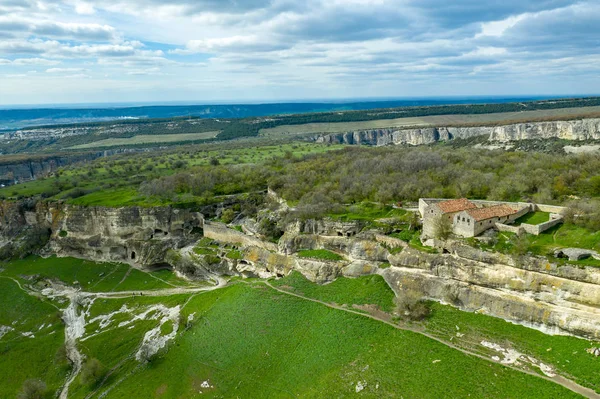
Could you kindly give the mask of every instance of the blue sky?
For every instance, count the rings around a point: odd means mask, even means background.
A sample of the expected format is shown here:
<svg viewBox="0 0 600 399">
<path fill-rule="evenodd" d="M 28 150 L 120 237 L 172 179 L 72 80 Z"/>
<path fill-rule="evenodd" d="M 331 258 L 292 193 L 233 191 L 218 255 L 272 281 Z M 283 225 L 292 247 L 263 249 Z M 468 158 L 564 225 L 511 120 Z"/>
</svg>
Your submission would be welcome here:
<svg viewBox="0 0 600 399">
<path fill-rule="evenodd" d="M 208 102 L 385 97 L 405 97 L 600 94 L 600 1 L 534 0 L 483 1 L 479 0 L 289 0 L 0 0 L 0 104 L 15 104 L 186 101 Z"/>
</svg>

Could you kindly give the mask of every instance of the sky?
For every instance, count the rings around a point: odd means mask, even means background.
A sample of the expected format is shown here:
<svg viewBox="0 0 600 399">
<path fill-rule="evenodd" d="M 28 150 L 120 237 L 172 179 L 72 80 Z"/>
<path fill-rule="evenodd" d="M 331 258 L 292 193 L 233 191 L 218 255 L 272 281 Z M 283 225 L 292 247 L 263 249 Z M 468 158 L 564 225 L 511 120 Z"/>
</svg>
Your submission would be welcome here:
<svg viewBox="0 0 600 399">
<path fill-rule="evenodd" d="M 191 101 L 200 103 L 274 101 L 312 99 L 432 97 L 451 96 L 576 95 L 600 94 L 600 1 L 536 0 L 123 0 L 0 0 L 0 104 L 30 104 Z"/>
</svg>

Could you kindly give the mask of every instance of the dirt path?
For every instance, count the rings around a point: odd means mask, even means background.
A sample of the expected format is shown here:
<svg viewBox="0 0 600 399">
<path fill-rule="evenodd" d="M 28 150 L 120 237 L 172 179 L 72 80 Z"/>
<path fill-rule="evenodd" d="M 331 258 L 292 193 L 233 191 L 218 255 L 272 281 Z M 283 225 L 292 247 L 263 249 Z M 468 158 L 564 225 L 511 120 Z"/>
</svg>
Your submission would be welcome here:
<svg viewBox="0 0 600 399">
<path fill-rule="evenodd" d="M 469 351 L 465 349 L 452 344 L 423 331 L 416 329 L 398 325 L 371 314 L 364 313 L 354 310 L 315 299 L 306 297 L 275 287 L 265 280 L 263 283 L 272 289 L 278 292 L 305 300 L 321 304 L 330 308 L 350 313 L 386 324 L 397 329 L 417 333 L 451 348 L 459 351 L 467 355 L 474 356 L 493 363 L 499 363 L 484 355 Z M 520 372 L 528 374 L 560 385 L 578 394 L 590 399 L 600 399 L 600 395 L 593 390 L 582 386 L 562 376 L 558 375 L 554 377 L 544 376 L 529 370 L 525 370 L 508 364 L 501 365 Z"/>
</svg>

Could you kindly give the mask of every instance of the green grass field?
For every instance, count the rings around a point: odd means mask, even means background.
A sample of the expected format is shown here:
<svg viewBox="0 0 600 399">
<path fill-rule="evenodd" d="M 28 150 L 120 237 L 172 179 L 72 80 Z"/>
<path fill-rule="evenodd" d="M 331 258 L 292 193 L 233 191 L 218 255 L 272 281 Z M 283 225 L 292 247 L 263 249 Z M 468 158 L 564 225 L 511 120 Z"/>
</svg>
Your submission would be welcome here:
<svg viewBox="0 0 600 399">
<path fill-rule="evenodd" d="M 110 374 L 101 386 L 85 385 L 78 378 L 70 387 L 70 398 L 176 398 L 201 397 L 354 397 L 359 382 L 365 387 L 359 394 L 366 397 L 412 397 L 419 398 L 464 397 L 574 398 L 578 396 L 555 384 L 463 353 L 416 333 L 399 330 L 383 323 L 278 292 L 257 281 L 235 283 L 223 289 L 194 295 L 182 294 L 166 297 L 98 298 L 89 307 L 84 338 L 77 346 L 87 357 L 97 359 Z M 1 265 L 4 270 L 0 276 L 0 299 L 4 305 L 0 307 L 0 325 L 15 325 L 19 330 L 35 331 L 42 325 L 50 325 L 30 339 L 14 332 L 0 340 L 0 370 L 6 383 L 0 385 L 0 397 L 13 397 L 27 378 L 41 378 L 54 393 L 66 376 L 69 368 L 53 365 L 54 358 L 64 339 L 58 311 L 52 304 L 27 295 L 8 276 L 31 282 L 24 277 L 33 272 L 72 283 L 75 278 L 86 282 L 86 289 L 112 287 L 100 275 L 100 265 L 73 260 L 66 267 L 58 264 L 62 259 L 51 258 L 47 263 L 35 258 Z M 423 325 L 433 334 L 449 342 L 458 324 L 465 337 L 456 344 L 472 351 L 472 343 L 483 338 L 511 346 L 551 364 L 584 385 L 597 388 L 600 378 L 595 374 L 594 359 L 583 352 L 589 342 L 571 337 L 552 337 L 490 317 L 460 312 L 450 307 L 433 304 L 434 313 Z M 394 308 L 394 294 L 379 275 L 351 279 L 343 278 L 322 286 L 310 282 L 297 272 L 271 283 L 280 288 L 306 297 L 340 305 L 375 305 L 388 312 Z M 182 309 L 179 320 L 193 320 L 185 329 L 183 325 L 169 347 L 148 363 L 140 363 L 134 358 L 146 332 L 158 326 L 160 316 L 136 317 L 156 305 Z M 129 288 L 145 289 L 146 279 L 133 278 Z M 169 321 L 160 328 L 165 335 L 174 328 Z M 160 278 L 169 281 L 168 271 L 160 271 Z M 107 272 L 119 265 L 105 265 Z M 107 320 L 105 326 L 100 328 L 100 320 Z M 99 322 L 89 321 L 100 316 Z"/>
<path fill-rule="evenodd" d="M 109 398 L 170 398 L 193 397 L 202 391 L 202 397 L 258 397 L 265 398 L 306 397 L 343 397 L 356 395 L 356 385 L 360 381 L 367 385 L 360 395 L 367 397 L 409 397 L 428 398 L 451 397 L 527 397 L 544 398 L 577 396 L 554 384 L 461 353 L 417 334 L 397 330 L 382 323 L 281 294 L 267 288 L 237 285 L 225 289 L 197 296 L 188 303 L 184 312 L 197 314 L 197 321 L 193 327 L 182 334 L 164 357 L 138 369 L 110 391 Z"/>
<path fill-rule="evenodd" d="M 600 107 L 586 107 L 584 108 L 574 108 L 503 113 L 464 115 L 447 115 L 415 117 L 353 122 L 325 123 L 315 123 L 295 125 L 284 125 L 261 130 L 260 134 L 266 137 L 283 137 L 304 134 L 327 133 L 340 133 L 361 130 L 376 129 L 398 127 L 406 128 L 430 126 L 448 126 L 511 123 L 561 117 L 570 118 L 600 112 Z"/>
<path fill-rule="evenodd" d="M 214 131 L 212 132 L 177 134 L 151 135 L 139 135 L 128 138 L 112 138 L 93 142 L 74 146 L 69 148 L 73 150 L 90 149 L 104 147 L 113 147 L 134 145 L 164 143 L 174 143 L 190 141 L 197 141 L 211 139 L 216 137 L 219 131 Z"/>
<path fill-rule="evenodd" d="M 527 224 L 536 225 L 550 221 L 550 214 L 547 212 L 531 212 L 515 220 L 514 225 Z"/>
<path fill-rule="evenodd" d="M 2 326 L 12 328 L 10 332 L 0 335 L 0 398 L 15 398 L 24 381 L 30 379 L 42 379 L 51 391 L 56 391 L 61 386 L 65 379 L 69 370 L 67 365 L 55 361 L 56 354 L 64 341 L 64 327 L 61 320 L 59 311 L 49 303 L 30 296 L 21 290 L 15 282 L 0 276 L 0 332 Z M 23 335 L 30 333 L 31 337 Z"/>
<path fill-rule="evenodd" d="M 547 256 L 552 262 L 567 263 L 584 266 L 591 266 L 600 267 L 600 261 L 593 259 L 589 259 L 573 262 L 562 259 L 558 259 L 553 256 L 555 250 L 562 248 L 580 248 L 600 251 L 600 231 L 591 231 L 585 228 L 569 224 L 560 224 L 544 232 L 538 236 L 528 235 L 524 236 L 526 252 L 530 252 L 536 255 Z M 512 253 L 515 248 L 515 243 L 518 241 L 514 234 L 506 232 L 498 233 L 498 239 L 495 245 L 491 246 L 483 245 L 473 240 L 469 244 L 504 253 Z"/>
<path fill-rule="evenodd" d="M 175 286 L 186 286 L 187 282 L 173 277 L 173 273 L 162 271 L 150 273 L 131 268 L 129 265 L 117 263 L 98 263 L 79 259 L 50 257 L 51 258 L 30 257 L 23 259 L 0 265 L 2 269 L 0 276 L 15 278 L 24 283 L 29 283 L 33 281 L 52 280 L 59 280 L 68 285 L 78 287 L 90 292 L 113 292 L 135 290 L 150 290 L 168 288 Z M 162 278 L 167 277 L 168 281 Z"/>
</svg>

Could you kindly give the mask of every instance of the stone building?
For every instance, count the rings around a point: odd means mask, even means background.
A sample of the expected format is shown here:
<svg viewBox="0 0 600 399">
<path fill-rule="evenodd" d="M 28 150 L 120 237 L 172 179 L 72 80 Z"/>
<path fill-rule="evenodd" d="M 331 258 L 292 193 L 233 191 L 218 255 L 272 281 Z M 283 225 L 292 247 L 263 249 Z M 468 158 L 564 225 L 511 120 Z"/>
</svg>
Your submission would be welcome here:
<svg viewBox="0 0 600 399">
<path fill-rule="evenodd" d="M 500 205 L 494 205 L 487 207 L 476 208 L 461 211 L 455 214 L 453 218 L 453 230 L 454 234 L 464 237 L 474 237 L 479 235 L 489 229 L 495 227 L 496 223 L 511 223 L 520 216 L 518 211 L 506 205 L 502 204 Z"/>
<path fill-rule="evenodd" d="M 441 201 L 437 202 L 431 201 L 425 204 L 425 207 L 422 207 L 422 202 L 427 201 L 421 199 L 419 205 L 419 209 L 423 219 L 423 233 L 424 237 L 430 238 L 435 236 L 435 221 L 440 217 L 446 217 L 448 220 L 453 221 L 454 217 L 457 213 L 472 209 L 476 209 L 478 207 L 466 198 L 457 199 Z"/>
<path fill-rule="evenodd" d="M 436 220 L 441 217 L 447 218 L 452 223 L 452 230 L 455 235 L 463 237 L 475 237 L 492 228 L 500 229 L 505 228 L 511 228 L 510 224 L 522 216 L 543 206 L 529 203 L 517 203 L 471 200 L 463 198 L 450 200 L 438 199 L 419 199 L 419 210 L 423 219 L 423 238 L 434 238 L 436 234 Z"/>
</svg>

